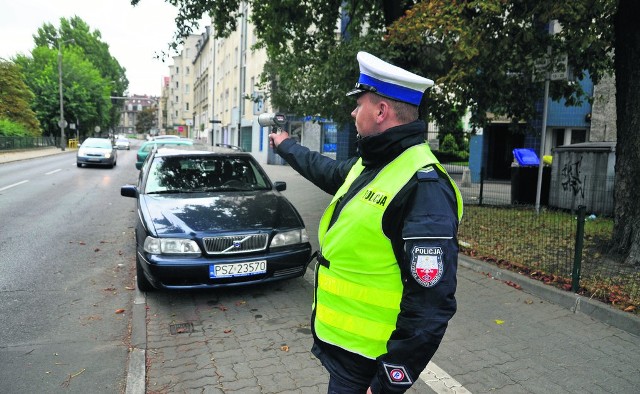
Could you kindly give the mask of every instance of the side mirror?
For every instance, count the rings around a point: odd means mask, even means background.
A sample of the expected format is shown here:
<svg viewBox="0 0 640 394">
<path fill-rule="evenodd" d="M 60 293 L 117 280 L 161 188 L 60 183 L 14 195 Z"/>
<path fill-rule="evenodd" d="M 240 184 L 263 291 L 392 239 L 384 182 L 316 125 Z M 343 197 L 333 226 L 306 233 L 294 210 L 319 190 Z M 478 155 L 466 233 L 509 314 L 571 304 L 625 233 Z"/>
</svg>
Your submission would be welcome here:
<svg viewBox="0 0 640 394">
<path fill-rule="evenodd" d="M 137 198 L 138 196 L 138 190 L 136 186 L 132 185 L 125 185 L 121 187 L 121 196 Z"/>
<path fill-rule="evenodd" d="M 274 182 L 274 186 L 277 191 L 282 191 L 286 190 L 286 182 L 279 181 L 275 181 L 277 182 Z"/>
<path fill-rule="evenodd" d="M 141 170 L 143 163 L 141 162 L 136 162 L 136 169 Z"/>
</svg>

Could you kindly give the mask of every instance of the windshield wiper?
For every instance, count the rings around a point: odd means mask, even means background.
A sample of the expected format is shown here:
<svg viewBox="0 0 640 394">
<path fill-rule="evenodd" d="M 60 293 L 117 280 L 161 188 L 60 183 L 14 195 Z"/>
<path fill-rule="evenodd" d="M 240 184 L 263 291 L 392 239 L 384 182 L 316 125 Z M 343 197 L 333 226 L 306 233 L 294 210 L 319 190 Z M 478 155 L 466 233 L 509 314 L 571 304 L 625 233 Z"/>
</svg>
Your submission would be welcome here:
<svg viewBox="0 0 640 394">
<path fill-rule="evenodd" d="M 182 191 L 178 190 L 162 190 L 158 191 L 153 191 L 145 193 L 148 195 L 155 194 L 174 194 L 183 193 Z"/>
</svg>

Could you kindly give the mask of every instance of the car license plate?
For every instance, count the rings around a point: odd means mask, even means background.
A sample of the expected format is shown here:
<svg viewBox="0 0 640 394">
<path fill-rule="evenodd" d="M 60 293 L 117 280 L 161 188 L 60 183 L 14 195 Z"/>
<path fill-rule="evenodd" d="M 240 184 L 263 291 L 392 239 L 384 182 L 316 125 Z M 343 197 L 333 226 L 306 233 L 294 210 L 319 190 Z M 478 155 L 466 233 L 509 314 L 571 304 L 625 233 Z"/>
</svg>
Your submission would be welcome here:
<svg viewBox="0 0 640 394">
<path fill-rule="evenodd" d="M 266 273 L 267 263 L 265 259 L 260 261 L 226 264 L 220 264 L 210 265 L 210 278 L 221 278 L 243 276 L 254 275 Z"/>
</svg>

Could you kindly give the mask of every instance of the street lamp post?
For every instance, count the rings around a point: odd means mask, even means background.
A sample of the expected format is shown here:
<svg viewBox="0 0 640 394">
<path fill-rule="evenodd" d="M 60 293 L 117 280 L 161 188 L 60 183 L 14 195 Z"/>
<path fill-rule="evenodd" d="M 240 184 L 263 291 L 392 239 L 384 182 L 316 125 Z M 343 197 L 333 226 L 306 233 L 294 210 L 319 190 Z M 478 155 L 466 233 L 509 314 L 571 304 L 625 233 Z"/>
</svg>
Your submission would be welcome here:
<svg viewBox="0 0 640 394">
<path fill-rule="evenodd" d="M 62 59 L 61 44 L 69 42 L 75 42 L 74 38 L 60 42 L 58 39 L 58 63 L 59 85 L 59 90 L 60 112 L 60 119 L 59 124 L 61 132 L 61 137 L 60 146 L 62 151 L 66 150 L 65 149 L 65 132 L 66 122 L 64 118 L 63 90 L 62 79 Z"/>
</svg>

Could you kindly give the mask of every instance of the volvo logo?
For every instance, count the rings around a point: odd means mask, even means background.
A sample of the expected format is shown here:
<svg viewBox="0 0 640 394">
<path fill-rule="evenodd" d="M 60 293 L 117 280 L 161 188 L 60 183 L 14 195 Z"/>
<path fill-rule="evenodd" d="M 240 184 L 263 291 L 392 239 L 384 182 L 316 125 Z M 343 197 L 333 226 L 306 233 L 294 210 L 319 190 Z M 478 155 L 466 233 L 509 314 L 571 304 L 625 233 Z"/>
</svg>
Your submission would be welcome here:
<svg viewBox="0 0 640 394">
<path fill-rule="evenodd" d="M 236 248 L 240 248 L 242 243 L 242 241 L 238 240 L 234 240 L 233 243 L 233 247 Z"/>
</svg>

